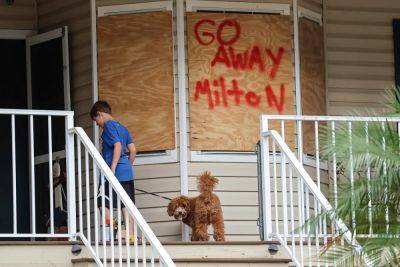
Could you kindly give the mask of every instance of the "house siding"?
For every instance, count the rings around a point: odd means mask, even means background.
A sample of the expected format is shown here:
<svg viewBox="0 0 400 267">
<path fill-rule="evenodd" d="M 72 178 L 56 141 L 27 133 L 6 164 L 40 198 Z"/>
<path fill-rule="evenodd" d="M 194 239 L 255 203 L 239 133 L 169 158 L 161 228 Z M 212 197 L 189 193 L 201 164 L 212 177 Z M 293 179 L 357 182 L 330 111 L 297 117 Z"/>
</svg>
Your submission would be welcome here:
<svg viewBox="0 0 400 267">
<path fill-rule="evenodd" d="M 3 1 L 0 2 L 0 29 L 17 30 L 36 30 L 37 28 L 36 9 L 35 0 L 20 0 L 14 2 L 14 4 L 9 6 Z"/>
<path fill-rule="evenodd" d="M 41 33 L 65 26 L 68 26 L 69 36 L 70 79 L 71 97 L 72 108 L 75 112 L 75 121 L 76 125 L 83 127 L 90 137 L 92 134 L 92 123 L 90 119 L 89 113 L 92 101 L 92 79 L 91 56 L 91 31 L 90 8 L 90 1 L 76 0 L 56 1 L 58 0 L 42 0 L 38 2 L 38 31 Z"/>
<path fill-rule="evenodd" d="M 258 214 L 258 203 L 257 170 L 256 163 L 234 162 L 200 162 L 190 161 L 190 154 L 189 156 L 188 170 L 189 178 L 189 194 L 193 196 L 198 194 L 196 179 L 200 173 L 207 170 L 220 179 L 216 189 L 216 194 L 220 197 L 224 212 L 227 240 L 259 240 L 259 233 L 257 224 Z M 170 164 L 160 164 L 136 166 L 135 169 L 137 175 L 136 184 L 137 188 L 171 197 L 179 195 L 180 191 L 179 162 Z M 162 240 L 176 240 L 181 238 L 181 224 L 168 217 L 166 210 L 167 201 L 144 193 L 137 192 L 137 204 L 140 210 L 158 237 Z M 315 12 L 322 13 L 322 5 L 321 0 L 302 0 L 299 4 Z M 97 0 L 97 6 L 104 6 L 143 2 L 151 2 L 149 1 L 137 1 Z M 187 100 L 187 120 L 188 148 L 190 152 L 190 119 L 188 110 L 189 103 Z M 275 1 L 247 1 L 247 2 L 292 4 L 291 0 L 277 0 Z M 176 123 L 177 127 L 177 136 L 179 136 L 178 113 L 178 94 L 176 93 L 175 96 Z M 178 86 L 176 71 L 177 67 L 176 46 L 175 47 L 174 71 L 175 75 L 175 91 L 178 92 L 177 84 Z M 174 31 L 174 39 L 177 35 Z M 329 183 L 326 178 L 325 184 Z M 187 87 L 186 94 L 189 95 Z M 177 141 L 179 150 L 179 139 Z M 173 21 L 176 22 L 176 16 Z"/>
<path fill-rule="evenodd" d="M 324 18 L 326 22 L 327 66 L 328 108 L 328 115 L 342 115 L 352 113 L 365 114 L 369 112 L 381 113 L 385 111 L 384 107 L 385 97 L 385 89 L 390 89 L 394 84 L 394 56 L 393 39 L 392 18 L 400 18 L 400 2 L 396 0 L 384 0 L 380 1 L 368 0 L 327 0 L 326 5 L 326 12 Z"/>
</svg>

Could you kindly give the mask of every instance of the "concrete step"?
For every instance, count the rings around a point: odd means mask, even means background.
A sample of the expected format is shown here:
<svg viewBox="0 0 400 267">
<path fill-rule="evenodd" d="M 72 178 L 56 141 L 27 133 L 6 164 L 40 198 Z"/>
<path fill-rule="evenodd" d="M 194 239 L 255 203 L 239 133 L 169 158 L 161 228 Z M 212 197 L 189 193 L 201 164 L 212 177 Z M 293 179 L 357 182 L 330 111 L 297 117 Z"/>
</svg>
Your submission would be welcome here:
<svg viewBox="0 0 400 267">
<path fill-rule="evenodd" d="M 287 267 L 290 262 L 290 259 L 284 248 L 275 242 L 223 242 L 219 243 L 213 242 L 167 242 L 162 243 L 178 267 L 212 266 L 223 267 L 227 266 L 240 267 L 259 266 L 282 267 Z M 49 266 L 62 267 L 89 267 L 96 265 L 90 254 L 88 249 L 80 242 L 55 241 L 16 241 L 12 242 L 4 241 L 0 243 L 0 266 L 4 267 L 27 266 L 40 267 Z M 82 249 L 79 255 L 72 255 L 71 250 L 73 244 L 79 244 Z M 274 254 L 268 253 L 268 246 L 272 244 L 278 245 L 278 251 Z M 106 245 L 106 260 L 111 263 L 111 250 L 110 245 Z M 148 255 L 151 255 L 151 248 L 146 245 L 147 266 L 151 266 Z M 124 266 L 126 266 L 126 248 L 124 245 L 122 251 Z M 139 259 L 141 259 L 143 250 L 142 244 L 139 244 Z M 134 255 L 134 246 L 132 244 L 130 250 L 131 255 Z M 155 266 L 159 266 L 157 257 L 155 257 Z M 99 251 L 103 252 L 103 246 L 99 245 Z M 118 255 L 118 250 L 116 247 L 114 256 Z M 139 266 L 143 266 L 141 260 Z"/>
<path fill-rule="evenodd" d="M 257 266 L 278 267 L 285 267 L 289 266 L 287 259 L 270 259 L 258 258 L 246 259 L 214 258 L 204 259 L 200 258 L 196 259 L 178 259 L 174 258 L 173 260 L 177 267 L 212 267 L 210 266 L 219 267 L 226 267 L 230 266 L 237 267 L 253 267 Z M 72 261 L 74 267 L 93 267 L 97 266 L 92 258 L 83 258 L 81 259 L 77 259 Z M 154 266 L 160 266 L 158 260 L 155 259 Z M 121 266 L 127 266 L 127 262 L 125 258 Z M 135 263 L 132 259 L 130 262 L 130 266 L 134 266 Z M 112 260 L 108 259 L 106 264 L 110 266 L 111 261 Z M 119 262 L 114 260 L 114 265 L 118 266 Z M 144 266 L 140 260 L 138 266 Z M 146 266 L 151 266 L 149 261 L 147 261 Z"/>
<path fill-rule="evenodd" d="M 275 242 L 188 242 L 164 242 L 163 244 L 177 266 L 187 267 L 206 266 L 216 266 L 221 267 L 230 266 L 239 267 L 260 266 L 283 267 L 288 266 L 290 259 L 284 249 Z M 75 267 L 90 267 L 95 266 L 93 258 L 81 258 L 72 260 Z M 268 253 L 268 246 L 272 244 L 278 245 L 278 252 L 274 254 Z M 123 266 L 126 266 L 126 260 L 125 253 L 123 253 Z M 142 258 L 141 247 L 140 245 L 139 254 L 139 258 Z M 106 257 L 108 263 L 112 263 L 110 257 Z M 159 266 L 157 256 L 155 262 L 155 266 Z M 150 251 L 146 251 L 146 255 L 150 255 Z M 147 258 L 147 264 L 149 264 L 149 258 Z M 139 266 L 143 266 L 141 260 Z M 151 249 L 148 246 L 147 250 Z M 131 260 L 133 264 L 135 262 Z"/>
</svg>

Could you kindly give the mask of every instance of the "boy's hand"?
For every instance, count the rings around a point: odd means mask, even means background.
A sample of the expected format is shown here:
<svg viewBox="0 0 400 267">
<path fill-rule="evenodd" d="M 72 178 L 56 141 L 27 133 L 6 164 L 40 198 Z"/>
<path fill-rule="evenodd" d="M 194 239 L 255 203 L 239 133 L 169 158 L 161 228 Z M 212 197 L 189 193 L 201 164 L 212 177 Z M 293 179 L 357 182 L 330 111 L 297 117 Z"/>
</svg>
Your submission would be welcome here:
<svg viewBox="0 0 400 267">
<path fill-rule="evenodd" d="M 115 172 L 118 162 L 120 158 L 121 152 L 121 144 L 120 142 L 116 142 L 114 145 L 113 156 L 111 167 L 112 172 L 115 174 Z"/>
</svg>

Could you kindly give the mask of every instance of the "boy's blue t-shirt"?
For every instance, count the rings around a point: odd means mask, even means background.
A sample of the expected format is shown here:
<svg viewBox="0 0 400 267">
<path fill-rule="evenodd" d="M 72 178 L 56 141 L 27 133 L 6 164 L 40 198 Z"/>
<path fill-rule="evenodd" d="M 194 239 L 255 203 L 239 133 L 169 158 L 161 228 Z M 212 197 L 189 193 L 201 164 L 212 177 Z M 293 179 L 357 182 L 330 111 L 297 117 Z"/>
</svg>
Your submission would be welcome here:
<svg viewBox="0 0 400 267">
<path fill-rule="evenodd" d="M 127 144 L 134 143 L 127 129 L 122 125 L 116 121 L 111 120 L 106 122 L 105 122 L 103 131 L 101 136 L 102 142 L 102 154 L 104 159 L 108 166 L 111 166 L 113 157 L 114 145 L 116 142 L 120 142 L 122 147 L 120 159 L 119 160 L 115 171 L 115 175 L 119 181 L 130 181 L 134 179 L 134 174 L 132 166 L 125 152 L 127 149 Z"/>
</svg>

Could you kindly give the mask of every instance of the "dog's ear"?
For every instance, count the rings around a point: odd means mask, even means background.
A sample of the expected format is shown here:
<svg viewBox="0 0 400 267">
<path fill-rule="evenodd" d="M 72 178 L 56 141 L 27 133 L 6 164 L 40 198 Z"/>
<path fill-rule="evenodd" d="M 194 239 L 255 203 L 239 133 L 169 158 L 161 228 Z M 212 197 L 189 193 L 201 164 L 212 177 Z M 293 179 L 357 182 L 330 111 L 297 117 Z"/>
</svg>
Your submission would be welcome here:
<svg viewBox="0 0 400 267">
<path fill-rule="evenodd" d="M 190 202 L 188 197 L 184 196 L 182 196 L 181 199 L 181 203 L 186 211 L 189 211 L 190 209 Z"/>
<path fill-rule="evenodd" d="M 167 210 L 167 212 L 169 216 L 173 216 L 173 214 L 175 210 L 175 202 L 173 199 L 169 204 Z"/>
</svg>

